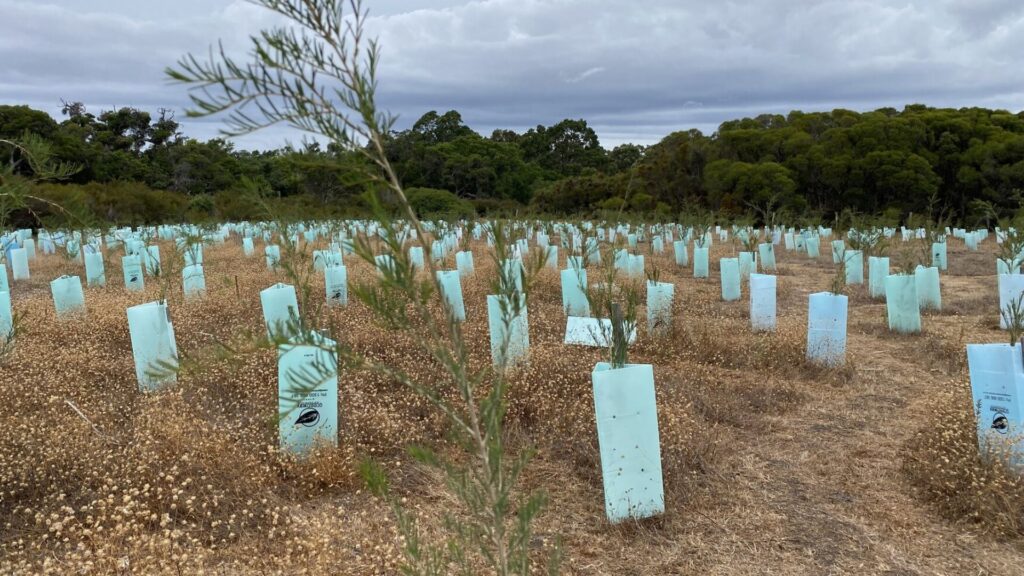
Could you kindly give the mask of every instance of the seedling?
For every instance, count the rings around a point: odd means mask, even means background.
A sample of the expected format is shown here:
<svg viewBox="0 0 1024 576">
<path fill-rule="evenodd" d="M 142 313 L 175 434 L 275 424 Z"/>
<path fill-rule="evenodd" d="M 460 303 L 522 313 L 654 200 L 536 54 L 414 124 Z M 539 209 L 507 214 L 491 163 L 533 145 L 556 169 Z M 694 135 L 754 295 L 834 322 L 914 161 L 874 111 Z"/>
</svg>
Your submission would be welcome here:
<svg viewBox="0 0 1024 576">
<path fill-rule="evenodd" d="M 586 297 L 592 314 L 598 318 L 608 318 L 612 321 L 609 334 L 604 325 L 600 325 L 601 334 L 593 334 L 595 340 L 608 343 L 608 351 L 612 368 L 621 368 L 627 364 L 629 338 L 636 326 L 639 297 L 638 291 L 633 282 L 625 282 L 620 286 L 616 281 L 618 277 L 614 256 L 620 244 L 609 244 L 607 256 L 602 259 L 601 272 L 601 281 L 580 287 Z M 660 275 L 656 268 L 652 266 L 652 274 Z"/>
<path fill-rule="evenodd" d="M 1019 342 L 1024 334 L 1024 293 L 1017 298 L 1011 299 L 1001 311 L 1001 315 L 1007 328 L 1010 346 L 1014 346 Z"/>
<path fill-rule="evenodd" d="M 526 574 L 535 566 L 531 523 L 544 502 L 539 494 L 521 496 L 518 480 L 531 452 L 514 453 L 507 449 L 503 424 L 508 381 L 504 362 L 485 371 L 472 370 L 462 327 L 431 302 L 441 291 L 432 258 L 425 258 L 425 274 L 413 275 L 392 217 L 379 206 L 378 194 L 370 194 L 385 254 L 393 256 L 394 266 L 375 282 L 358 286 L 352 292 L 381 320 L 410 336 L 420 349 L 444 370 L 431 382 L 419 382 L 391 365 L 356 353 L 339 342 L 332 350 L 341 361 L 390 378 L 426 400 L 448 420 L 457 445 L 464 449 L 467 457 L 447 459 L 424 448 L 412 452 L 421 462 L 439 471 L 461 506 L 443 519 L 449 535 L 436 547 L 421 541 L 411 517 L 387 490 L 380 474 L 367 474 L 371 487 L 392 506 L 404 541 L 405 573 L 479 572 L 486 565 L 487 571 L 503 575 Z M 239 64 L 224 52 L 212 52 L 209 62 L 187 55 L 167 75 L 193 87 L 193 117 L 228 113 L 226 134 L 246 134 L 280 122 L 330 140 L 336 147 L 364 154 L 375 168 L 367 174 L 392 196 L 408 227 L 416 231 L 417 242 L 424 244 L 429 234 L 405 196 L 404 189 L 384 149 L 396 119 L 376 106 L 380 45 L 366 36 L 368 16 L 361 0 L 309 0 L 301 2 L 254 0 L 258 4 L 297 26 L 271 28 L 251 37 L 253 61 Z M 296 281 L 305 300 L 310 285 L 303 268 L 283 257 L 283 272 Z M 507 273 L 501 272 L 498 295 L 512 295 L 502 318 L 514 317 L 519 303 Z M 356 238 L 355 253 L 372 266 L 378 252 L 364 236 Z M 495 234 L 495 257 L 500 260 L 509 253 L 502 247 L 510 238 Z M 543 252 L 525 266 L 529 277 L 544 264 Z M 315 346 L 321 345 L 308 324 L 302 338 Z M 289 238 L 284 245 L 288 257 L 294 251 Z M 300 311 L 312 321 L 308 304 Z M 448 394 L 443 387 L 449 386 L 457 393 Z"/>
<path fill-rule="evenodd" d="M 10 328 L 4 333 L 0 335 L 0 365 L 4 362 L 14 350 L 16 338 L 24 329 L 26 313 L 15 311 L 12 316 Z"/>
<path fill-rule="evenodd" d="M 745 228 L 745 233 L 741 240 L 746 252 L 756 253 L 757 247 L 760 242 L 759 232 L 755 229 L 749 226 Z"/>
<path fill-rule="evenodd" d="M 656 284 L 660 282 L 660 270 L 657 266 L 652 260 L 651 264 L 645 272 L 648 283 Z"/>
<path fill-rule="evenodd" d="M 835 271 L 831 280 L 830 292 L 835 295 L 841 295 L 846 282 L 846 258 L 841 258 L 839 264 L 835 266 Z"/>
</svg>

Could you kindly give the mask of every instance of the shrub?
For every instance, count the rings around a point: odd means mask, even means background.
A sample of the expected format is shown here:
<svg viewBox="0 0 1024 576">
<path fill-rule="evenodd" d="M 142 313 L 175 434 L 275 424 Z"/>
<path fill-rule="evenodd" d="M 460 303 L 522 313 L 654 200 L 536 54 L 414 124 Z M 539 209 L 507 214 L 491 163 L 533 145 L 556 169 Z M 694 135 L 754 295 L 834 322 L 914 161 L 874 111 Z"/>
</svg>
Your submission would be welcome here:
<svg viewBox="0 0 1024 576">
<path fill-rule="evenodd" d="M 408 200 L 418 216 L 428 218 L 446 217 L 471 218 L 475 216 L 475 210 L 470 202 L 462 199 L 450 192 L 445 190 L 425 188 L 410 188 L 405 191 Z"/>
<path fill-rule="evenodd" d="M 642 212 L 650 211 L 654 207 L 655 201 L 651 195 L 644 192 L 636 192 L 629 198 L 628 202 L 631 209 Z"/>
<path fill-rule="evenodd" d="M 213 215 L 215 205 L 213 197 L 208 194 L 198 194 L 193 196 L 189 199 L 188 212 L 190 221 L 205 221 L 211 219 Z"/>
<path fill-rule="evenodd" d="M 622 210 L 626 204 L 625 200 L 619 197 L 613 197 L 602 201 L 599 205 L 601 209 L 615 211 Z"/>
<path fill-rule="evenodd" d="M 470 201 L 477 214 L 483 217 L 510 217 L 517 214 L 521 215 L 528 210 L 526 206 L 512 199 L 483 198 L 481 199 L 475 199 Z"/>
<path fill-rule="evenodd" d="M 111 183 L 65 184 L 44 184 L 34 187 L 34 195 L 73 211 L 82 218 L 119 225 L 155 224 L 165 222 L 181 222 L 189 206 L 189 198 L 183 194 L 153 189 L 139 182 L 120 181 Z M 39 202 L 33 204 L 33 211 L 44 223 L 57 215 L 51 205 Z M 32 214 L 20 215 L 27 225 L 34 225 L 36 221 Z"/>
</svg>

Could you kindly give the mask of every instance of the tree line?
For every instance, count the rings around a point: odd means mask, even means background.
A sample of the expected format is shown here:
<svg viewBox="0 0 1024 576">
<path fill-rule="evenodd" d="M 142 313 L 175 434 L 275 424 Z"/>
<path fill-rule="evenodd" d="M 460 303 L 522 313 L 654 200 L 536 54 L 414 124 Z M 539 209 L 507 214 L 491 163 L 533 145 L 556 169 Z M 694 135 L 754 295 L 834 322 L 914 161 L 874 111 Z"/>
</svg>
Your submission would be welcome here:
<svg viewBox="0 0 1024 576">
<path fill-rule="evenodd" d="M 973 225 L 993 215 L 1016 216 L 1024 189 L 1024 114 L 980 108 L 940 109 L 911 104 L 902 110 L 886 108 L 864 113 L 841 109 L 828 112 L 769 114 L 725 122 L 710 136 L 695 130 L 676 132 L 648 147 L 628 143 L 607 150 L 584 119 L 570 119 L 524 131 L 496 130 L 488 137 L 471 130 L 457 111 L 427 112 L 408 129 L 390 133 L 385 150 L 414 203 L 430 214 L 540 214 L 558 216 L 593 216 L 611 212 L 669 219 L 697 211 L 712 212 L 723 218 L 776 216 L 828 220 L 844 210 L 883 216 L 896 223 L 915 215 Z M 259 218 L 258 207 L 243 199 L 245 190 L 256 188 L 303 215 L 353 215 L 366 212 L 374 182 L 365 177 L 366 161 L 361 154 L 309 141 L 265 151 L 240 150 L 220 137 L 204 141 L 184 136 L 171 111 L 150 112 L 129 107 L 92 114 L 78 101 L 63 105 L 61 121 L 27 106 L 0 105 L 0 141 L 34 134 L 47 142 L 54 159 L 82 167 L 63 183 L 40 184 L 43 197 L 79 206 L 103 220 L 126 224 L 181 220 Z M 32 170 L 12 152 L 0 157 L 15 177 Z M 45 206 L 21 216 L 29 223 L 47 212 Z"/>
</svg>

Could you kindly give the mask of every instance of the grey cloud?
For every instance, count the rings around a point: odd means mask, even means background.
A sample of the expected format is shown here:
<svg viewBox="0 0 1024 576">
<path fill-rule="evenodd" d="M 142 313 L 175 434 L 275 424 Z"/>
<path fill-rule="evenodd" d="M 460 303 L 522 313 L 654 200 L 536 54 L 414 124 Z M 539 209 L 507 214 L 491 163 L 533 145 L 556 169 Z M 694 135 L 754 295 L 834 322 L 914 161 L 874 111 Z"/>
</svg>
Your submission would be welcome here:
<svg viewBox="0 0 1024 576">
<path fill-rule="evenodd" d="M 1022 106 L 1024 10 L 1018 0 L 863 0 L 708 2 L 702 0 L 625 2 L 610 0 L 386 0 L 370 3 L 372 30 L 384 44 L 380 100 L 408 125 L 426 110 L 458 109 L 473 128 L 485 134 L 498 127 L 521 130 L 567 118 L 586 118 L 609 146 L 625 141 L 654 142 L 672 131 L 696 127 L 708 133 L 724 120 L 747 115 L 843 107 L 863 110 L 917 102 L 946 106 L 989 105 L 1019 110 Z M 246 36 L 278 20 L 241 0 L 187 0 L 173 4 L 117 0 L 29 2 L 25 0 L 0 0 L 0 21 L 15 23 L 0 39 L 0 102 L 28 103 L 55 113 L 60 97 L 82 99 L 94 110 L 120 105 L 182 109 L 188 101 L 183 87 L 166 84 L 162 69 L 190 50 L 199 54 L 220 37 L 235 54 L 246 50 Z M 279 128 L 240 140 L 242 146 L 276 147 L 287 137 L 297 142 L 302 135 Z M 186 121 L 187 133 L 203 138 L 216 135 L 217 121 Z"/>
</svg>

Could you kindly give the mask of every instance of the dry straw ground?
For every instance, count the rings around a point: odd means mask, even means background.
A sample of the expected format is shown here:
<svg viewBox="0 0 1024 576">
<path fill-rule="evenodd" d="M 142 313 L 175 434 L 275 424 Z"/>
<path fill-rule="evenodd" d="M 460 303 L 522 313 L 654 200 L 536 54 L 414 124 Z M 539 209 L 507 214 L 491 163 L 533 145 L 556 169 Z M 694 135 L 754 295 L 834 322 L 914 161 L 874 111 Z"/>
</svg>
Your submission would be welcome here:
<svg viewBox="0 0 1024 576">
<path fill-rule="evenodd" d="M 710 280 L 695 280 L 666 255 L 655 258 L 665 280 L 677 284 L 673 334 L 656 342 L 642 336 L 630 359 L 655 365 L 668 514 L 654 520 L 610 527 L 604 518 L 589 372 L 601 353 L 561 345 L 564 328 L 557 272 L 547 270 L 529 299 L 531 362 L 511 386 L 508 432 L 514 442 L 539 448 L 525 484 L 545 490 L 552 500 L 537 525 L 536 547 L 562 536 L 568 574 L 1019 574 L 1024 572 L 1024 487 L 1016 478 L 982 465 L 975 451 L 964 343 L 1000 341 L 991 240 L 982 253 L 969 253 L 952 240 L 949 273 L 942 278 L 945 312 L 926 316 L 922 336 L 892 336 L 884 327 L 884 304 L 867 299 L 864 286 L 851 290 L 848 368 L 819 370 L 803 362 L 807 295 L 830 286 L 831 264 L 779 251 L 779 330 L 774 334 L 751 334 L 746 301 L 721 303 L 715 263 Z M 372 454 L 390 471 L 397 489 L 431 531 L 440 512 L 457 506 L 435 477 L 412 463 L 402 448 L 412 441 L 443 445 L 447 432 L 433 410 L 394 383 L 355 372 L 340 374 L 340 448 L 303 463 L 287 462 L 277 451 L 275 354 L 268 350 L 218 364 L 160 394 L 142 395 L 136 390 L 125 308 L 158 298 L 159 288 L 150 279 L 144 295 L 124 291 L 117 255 L 107 260 L 108 288 L 88 289 L 85 319 L 56 321 L 47 282 L 62 273 L 85 275 L 81 266 L 55 255 L 33 261 L 31 282 L 13 284 L 15 309 L 28 315 L 15 351 L 0 368 L 0 573 L 74 574 L 394 574 L 400 554 L 388 507 L 365 492 L 354 470 L 359 457 Z M 245 260 L 237 241 L 206 249 L 207 296 L 185 303 L 176 282 L 170 305 L 180 350 L 193 354 L 261 327 L 258 291 L 282 278 L 266 270 L 261 256 Z M 396 363 L 428 382 L 440 373 L 402 339 L 372 324 L 368 310 L 354 304 L 330 311 L 342 337 L 369 355 Z M 464 286 L 470 336 L 478 363 L 489 361 L 485 300 L 492 268 L 483 245 L 476 245 L 477 275 Z M 366 277 L 372 271 L 352 261 L 349 276 Z M 733 254 L 732 246 L 715 245 L 711 259 Z"/>
</svg>

